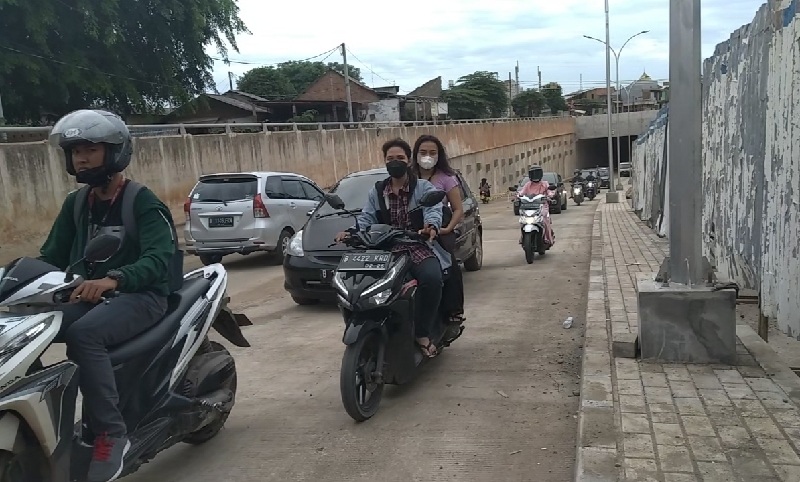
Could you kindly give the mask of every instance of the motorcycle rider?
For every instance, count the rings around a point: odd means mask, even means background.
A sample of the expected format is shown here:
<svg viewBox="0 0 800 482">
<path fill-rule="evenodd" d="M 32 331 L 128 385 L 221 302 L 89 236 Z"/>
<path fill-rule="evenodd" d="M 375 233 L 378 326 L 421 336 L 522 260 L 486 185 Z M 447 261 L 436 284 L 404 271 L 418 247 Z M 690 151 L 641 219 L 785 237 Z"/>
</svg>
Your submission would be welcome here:
<svg viewBox="0 0 800 482">
<path fill-rule="evenodd" d="M 571 180 L 571 183 L 575 184 L 579 184 L 584 182 L 585 181 L 582 175 L 582 171 L 579 169 L 574 169 L 574 174 Z"/>
<path fill-rule="evenodd" d="M 543 180 L 543 170 L 541 166 L 535 165 L 530 167 L 528 172 L 529 180 L 522 188 L 519 192 L 519 197 L 542 195 L 547 196 L 549 188 L 549 183 Z M 544 218 L 545 230 L 544 238 L 546 243 L 552 245 L 554 234 L 551 225 L 549 213 L 549 206 L 546 201 L 542 206 L 542 214 Z M 522 236 L 520 235 L 520 244 L 522 241 Z"/>
<path fill-rule="evenodd" d="M 143 189 L 137 193 L 133 206 L 139 233 L 124 233 L 121 204 L 128 184 L 123 172 L 131 161 L 132 141 L 128 128 L 119 116 L 103 110 L 78 110 L 66 115 L 53 127 L 49 140 L 65 152 L 67 172 L 79 183 L 91 186 L 79 223 L 75 223 L 75 204 L 79 191 L 69 192 L 40 252 L 39 259 L 63 270 L 81 259 L 87 242 L 100 234 L 122 233 L 123 241 L 118 252 L 103 262 L 94 263 L 80 262 L 72 270 L 85 280 L 71 295 L 71 303 L 63 306 L 63 321 L 57 341 L 66 341 L 68 357 L 80 366 L 80 389 L 84 397 L 87 430 L 82 434 L 83 444 L 95 446 L 88 473 L 89 482 L 103 482 L 115 480 L 122 470 L 124 457 L 131 445 L 127 435 L 127 428 L 118 407 L 119 399 L 113 370 L 107 348 L 125 342 L 154 325 L 166 313 L 169 290 L 169 263 L 175 251 L 173 237 L 174 227 L 170 211 L 151 190 Z M 120 295 L 104 303 L 97 303 L 107 291 L 118 291 Z"/>
<path fill-rule="evenodd" d="M 595 171 L 590 171 L 586 178 L 587 183 L 588 182 L 592 182 L 597 180 L 596 173 Z"/>
<path fill-rule="evenodd" d="M 491 197 L 490 190 L 490 186 L 486 178 L 482 178 L 480 184 L 479 188 L 479 192 L 485 192 L 487 197 Z"/>
<path fill-rule="evenodd" d="M 409 215 L 409 209 L 417 205 L 422 195 L 435 189 L 431 183 L 424 179 L 418 179 L 410 168 L 412 149 L 408 143 L 399 138 L 385 142 L 382 148 L 389 177 L 382 184 L 382 190 L 370 189 L 365 207 L 357 218 L 358 229 L 364 229 L 374 224 L 388 224 L 397 228 L 414 230 L 428 237 L 429 241 L 433 241 L 441 228 L 442 216 L 442 203 L 432 207 L 425 207 Z M 427 246 L 418 243 L 397 245 L 392 251 L 396 253 L 406 252 L 410 255 L 412 263 L 411 272 L 418 285 L 419 296 L 415 311 L 415 337 L 424 355 L 432 358 L 438 353 L 430 338 L 442 296 L 443 272 L 451 266 L 450 254 L 437 243 Z M 335 238 L 335 242 L 341 242 L 349 236 L 349 232 L 339 232 Z"/>
</svg>

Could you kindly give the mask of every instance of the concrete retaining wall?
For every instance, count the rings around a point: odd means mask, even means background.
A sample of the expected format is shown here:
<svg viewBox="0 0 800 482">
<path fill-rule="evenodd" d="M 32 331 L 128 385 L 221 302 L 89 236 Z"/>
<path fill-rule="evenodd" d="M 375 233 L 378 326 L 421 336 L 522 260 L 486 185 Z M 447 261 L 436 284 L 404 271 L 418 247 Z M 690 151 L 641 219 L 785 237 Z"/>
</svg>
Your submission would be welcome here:
<svg viewBox="0 0 800 482">
<path fill-rule="evenodd" d="M 657 111 L 653 110 L 615 114 L 612 115 L 612 123 L 613 135 L 629 136 L 638 135 L 645 131 L 650 123 L 656 118 Z M 576 118 L 577 135 L 579 139 L 586 139 L 608 137 L 608 116 L 603 114 L 588 116 L 581 116 Z"/>
<path fill-rule="evenodd" d="M 421 134 L 434 134 L 442 140 L 455 165 L 477 186 L 478 172 L 478 162 L 485 171 L 488 160 L 521 157 L 515 165 L 522 165 L 522 153 L 545 146 L 540 157 L 554 156 L 548 162 L 567 162 L 556 146 L 558 142 L 566 143 L 575 133 L 574 118 L 559 118 L 511 122 L 463 124 L 433 126 L 257 133 L 192 136 L 144 137 L 134 139 L 134 160 L 128 172 L 129 177 L 147 185 L 169 204 L 177 220 L 182 220 L 182 203 L 200 175 L 205 173 L 268 170 L 297 172 L 308 176 L 324 187 L 331 186 L 338 179 L 351 172 L 382 165 L 381 145 L 387 140 L 400 137 L 412 143 Z M 64 170 L 63 153 L 44 142 L 0 145 L 0 201 L 5 208 L 0 213 L 0 261 L 35 250 L 48 231 L 66 195 L 77 186 Z M 510 176 L 511 167 L 500 176 Z"/>
<path fill-rule="evenodd" d="M 796 120 L 800 114 L 800 70 L 800 32 L 796 14 L 797 0 L 772 1 L 759 9 L 752 23 L 734 32 L 729 40 L 717 46 L 714 56 L 705 61 L 703 80 L 703 221 L 704 251 L 723 277 L 734 280 L 746 288 L 761 289 L 765 315 L 776 318 L 780 327 L 791 336 L 800 337 L 800 240 L 800 214 L 798 207 L 800 196 L 800 156 L 796 147 L 800 132 Z M 658 189 L 665 183 L 664 170 L 657 167 L 663 160 L 664 125 L 654 125 L 646 136 L 638 140 L 634 156 L 636 173 L 634 206 L 645 220 L 658 219 L 658 204 L 653 203 L 647 186 Z"/>
</svg>

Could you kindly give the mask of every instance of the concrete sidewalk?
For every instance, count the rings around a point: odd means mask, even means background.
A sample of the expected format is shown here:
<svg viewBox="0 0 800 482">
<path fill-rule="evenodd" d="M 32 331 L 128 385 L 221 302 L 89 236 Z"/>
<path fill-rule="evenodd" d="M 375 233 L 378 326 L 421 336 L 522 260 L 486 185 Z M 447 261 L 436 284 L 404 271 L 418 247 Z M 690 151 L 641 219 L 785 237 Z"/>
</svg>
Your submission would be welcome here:
<svg viewBox="0 0 800 482">
<path fill-rule="evenodd" d="M 636 277 L 655 275 L 668 248 L 667 241 L 660 239 L 635 216 L 627 203 L 607 204 L 602 200 L 596 214 L 583 366 L 576 474 L 576 480 L 581 482 L 642 481 L 676 482 L 781 481 L 800 482 L 800 398 L 800 380 L 747 325 L 737 325 L 737 366 L 646 363 L 633 358 L 613 357 L 626 353 L 625 343 L 635 338 L 638 328 Z"/>
</svg>

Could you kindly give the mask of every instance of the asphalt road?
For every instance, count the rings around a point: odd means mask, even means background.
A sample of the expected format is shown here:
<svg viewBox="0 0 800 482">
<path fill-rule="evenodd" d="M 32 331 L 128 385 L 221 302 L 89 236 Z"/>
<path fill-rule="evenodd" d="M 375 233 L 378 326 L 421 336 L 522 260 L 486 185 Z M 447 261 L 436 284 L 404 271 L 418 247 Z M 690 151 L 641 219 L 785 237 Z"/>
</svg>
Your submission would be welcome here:
<svg viewBox="0 0 800 482">
<path fill-rule="evenodd" d="M 232 257 L 224 261 L 230 272 L 229 291 L 235 311 L 244 311 L 255 324 L 243 330 L 253 346 L 247 349 L 232 348 L 240 375 L 236 408 L 219 436 L 201 447 L 179 445 L 165 452 L 125 480 L 130 482 L 305 481 L 512 481 L 563 482 L 572 479 L 576 437 L 580 362 L 587 291 L 592 220 L 597 202 L 590 202 L 553 216 L 557 245 L 529 266 L 518 243 L 518 222 L 506 200 L 480 206 L 485 225 L 483 270 L 465 274 L 467 328 L 462 337 L 424 370 L 416 381 L 403 387 L 388 387 L 376 417 L 359 425 L 344 412 L 339 395 L 339 367 L 344 348 L 340 340 L 344 326 L 336 306 L 298 307 L 284 291 L 282 269 L 270 256 Z M 565 331 L 560 324 L 568 315 L 576 318 L 573 328 Z"/>
</svg>

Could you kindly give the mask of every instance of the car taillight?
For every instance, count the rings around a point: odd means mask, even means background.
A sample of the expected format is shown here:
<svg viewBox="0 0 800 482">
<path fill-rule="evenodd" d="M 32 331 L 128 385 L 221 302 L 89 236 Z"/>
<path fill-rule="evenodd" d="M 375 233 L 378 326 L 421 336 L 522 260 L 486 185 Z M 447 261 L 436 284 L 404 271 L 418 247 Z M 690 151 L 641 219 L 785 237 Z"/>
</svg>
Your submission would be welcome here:
<svg viewBox="0 0 800 482">
<path fill-rule="evenodd" d="M 269 218 L 269 214 L 265 205 L 262 200 L 261 194 L 257 194 L 253 200 L 253 214 L 255 218 Z"/>
<path fill-rule="evenodd" d="M 190 217 L 191 197 L 187 197 L 186 201 L 185 201 L 183 209 L 186 216 L 186 219 L 187 223 L 190 219 Z"/>
</svg>

